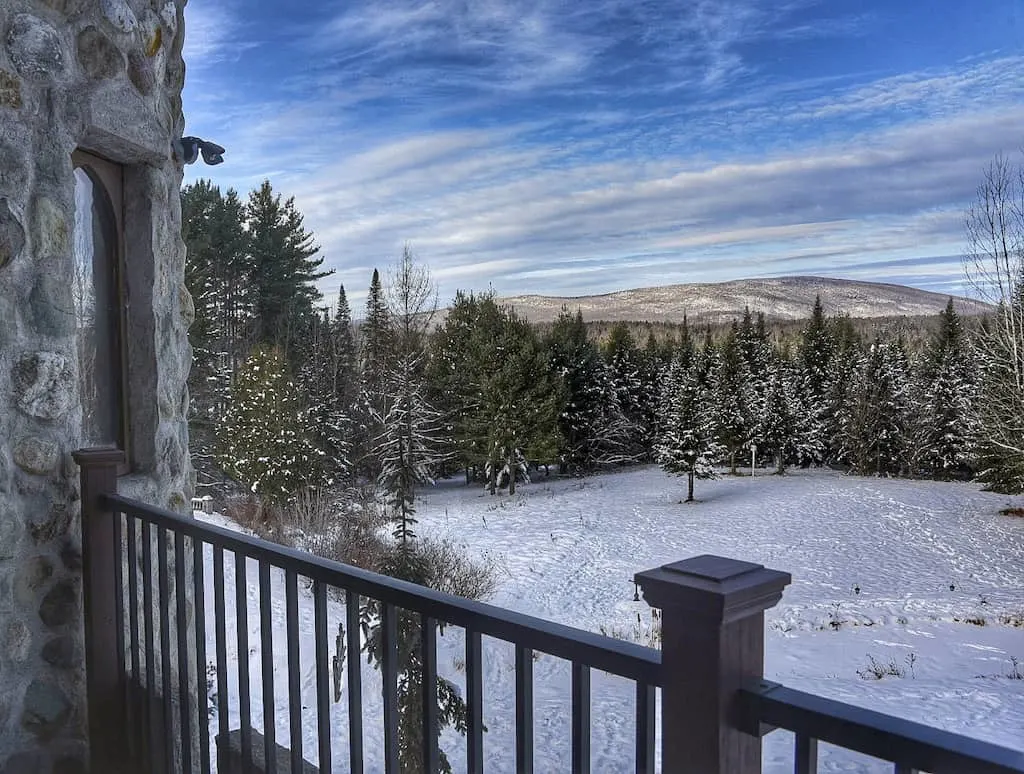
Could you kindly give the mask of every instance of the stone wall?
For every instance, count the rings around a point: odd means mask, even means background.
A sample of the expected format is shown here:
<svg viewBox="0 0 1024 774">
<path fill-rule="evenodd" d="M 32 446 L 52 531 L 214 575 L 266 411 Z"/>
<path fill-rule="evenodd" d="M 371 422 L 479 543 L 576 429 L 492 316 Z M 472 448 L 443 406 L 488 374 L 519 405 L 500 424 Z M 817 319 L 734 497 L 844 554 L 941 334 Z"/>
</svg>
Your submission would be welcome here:
<svg viewBox="0 0 1024 774">
<path fill-rule="evenodd" d="M 130 308 L 128 323 L 128 389 L 131 472 L 119 481 L 122 493 L 182 511 L 191 497 L 192 475 L 187 455 L 186 378 L 192 355 L 185 338 L 193 307 L 183 284 L 184 249 L 180 236 L 179 189 L 182 171 L 171 155 L 172 140 L 181 135 L 183 0 L 0 0 L 0 774 L 84 771 L 86 755 L 77 470 L 70 455 L 80 445 L 82 424 L 71 288 L 74 187 L 72 152 L 80 148 L 124 166 L 126 282 Z"/>
</svg>

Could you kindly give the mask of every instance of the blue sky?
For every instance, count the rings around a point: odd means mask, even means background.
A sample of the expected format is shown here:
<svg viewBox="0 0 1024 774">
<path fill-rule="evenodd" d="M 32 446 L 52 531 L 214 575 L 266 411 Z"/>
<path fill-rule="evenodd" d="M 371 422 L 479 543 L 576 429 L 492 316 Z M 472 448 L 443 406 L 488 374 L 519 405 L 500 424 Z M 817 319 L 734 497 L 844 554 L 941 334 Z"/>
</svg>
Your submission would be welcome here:
<svg viewBox="0 0 1024 774">
<path fill-rule="evenodd" d="M 191 0 L 187 6 L 185 130 L 228 147 L 224 166 L 188 169 L 187 181 L 203 175 L 245 193 L 268 177 L 279 192 L 294 196 L 335 275 L 322 282 L 321 291 L 331 295 L 343 281 L 352 300 L 362 299 L 373 267 L 387 268 L 407 242 L 432 271 L 444 301 L 460 288 L 569 296 L 680 282 L 811 274 L 902 283 L 940 292 L 965 292 L 959 256 L 963 249 L 962 213 L 992 156 L 1024 147 L 1024 0 L 378 0 L 325 2 L 273 0 Z"/>
</svg>

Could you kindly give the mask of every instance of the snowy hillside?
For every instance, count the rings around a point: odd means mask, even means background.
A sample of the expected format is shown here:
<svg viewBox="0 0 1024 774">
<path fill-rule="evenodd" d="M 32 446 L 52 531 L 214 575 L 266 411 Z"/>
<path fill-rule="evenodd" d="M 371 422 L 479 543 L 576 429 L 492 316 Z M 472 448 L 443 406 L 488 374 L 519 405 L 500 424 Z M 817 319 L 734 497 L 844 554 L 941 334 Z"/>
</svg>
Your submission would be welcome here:
<svg viewBox="0 0 1024 774">
<path fill-rule="evenodd" d="M 976 485 L 849 477 L 829 471 L 797 471 L 785 477 L 728 478 L 698 483 L 696 505 L 681 505 L 685 483 L 651 467 L 580 480 L 536 481 L 512 498 L 491 496 L 452 480 L 424 492 L 420 507 L 421 533 L 454 537 L 472 554 L 494 564 L 500 579 L 495 604 L 584 628 L 646 641 L 652 628 L 649 607 L 633 600 L 633 573 L 700 553 L 716 553 L 792 572 L 794 581 L 778 607 L 767 613 L 767 676 L 788 685 L 1024 750 L 1024 679 L 1012 679 L 1014 657 L 1024 663 L 1024 519 L 999 515 L 999 510 L 1024 500 L 981 492 Z M 553 772 L 569 770 L 569 665 L 542 655 L 535 665 L 537 771 Z M 633 684 L 601 673 L 593 674 L 593 771 L 629 771 L 632 753 Z M 512 647 L 485 639 L 485 751 L 489 772 L 513 771 L 514 663 Z M 312 600 L 307 590 L 299 590 L 304 702 L 310 713 L 303 732 L 306 757 L 315 761 Z M 382 771 L 379 676 L 362 658 L 367 772 Z M 277 738 L 288 739 L 283 594 L 274 593 Z M 820 772 L 891 772 L 891 767 L 822 745 Z M 439 640 L 439 669 L 461 687 L 461 633 L 450 628 Z M 249 663 L 253 681 L 260 676 L 256 566 L 249 564 Z M 779 731 L 765 738 L 765 773 L 792 771 L 791 738 Z M 335 766 L 346 770 L 347 720 L 344 700 L 332 706 Z M 457 771 L 464 771 L 464 739 L 448 730 L 441 739 Z M 234 660 L 233 566 L 226 558 L 229 660 Z M 339 603 L 329 605 L 331 643 L 345 612 Z M 875 679 L 868 670 L 872 659 L 903 674 Z M 253 725 L 262 725 L 258 688 L 254 689 Z M 281 573 L 274 573 L 274 592 L 283 588 Z M 207 590 L 208 621 L 212 611 L 212 583 Z M 205 578 L 213 576 L 209 551 Z M 229 720 L 237 727 L 237 708 Z"/>
<path fill-rule="evenodd" d="M 899 285 L 817 277 L 783 277 L 772 279 L 749 279 L 718 283 L 696 283 L 634 289 L 594 296 L 562 297 L 527 295 L 500 298 L 501 302 L 514 306 L 517 312 L 535 323 L 554 320 L 563 306 L 575 311 L 578 307 L 586 320 L 615 320 L 681 322 L 685 313 L 691 323 L 714 323 L 726 321 L 742 315 L 745 307 L 764 312 L 768 319 L 793 320 L 809 317 L 816 295 L 820 295 L 827 314 L 846 313 L 853 317 L 913 316 L 936 314 L 944 308 L 948 296 Z M 975 300 L 956 297 L 957 311 L 965 315 L 982 314 L 990 307 Z"/>
</svg>

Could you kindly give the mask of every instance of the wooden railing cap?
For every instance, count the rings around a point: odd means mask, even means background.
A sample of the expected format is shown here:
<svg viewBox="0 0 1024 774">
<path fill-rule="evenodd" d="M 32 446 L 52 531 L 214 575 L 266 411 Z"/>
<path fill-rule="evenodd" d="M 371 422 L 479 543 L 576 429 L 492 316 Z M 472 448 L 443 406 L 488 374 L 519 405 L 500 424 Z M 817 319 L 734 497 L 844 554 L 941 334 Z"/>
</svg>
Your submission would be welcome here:
<svg viewBox="0 0 1024 774">
<path fill-rule="evenodd" d="M 762 565 L 713 555 L 702 555 L 635 574 L 634 580 L 642 590 L 646 601 L 654 607 L 688 615 L 715 619 L 720 622 L 729 622 L 760 613 L 776 604 L 781 598 L 783 590 L 791 581 L 791 574 L 766 568 Z"/>
</svg>

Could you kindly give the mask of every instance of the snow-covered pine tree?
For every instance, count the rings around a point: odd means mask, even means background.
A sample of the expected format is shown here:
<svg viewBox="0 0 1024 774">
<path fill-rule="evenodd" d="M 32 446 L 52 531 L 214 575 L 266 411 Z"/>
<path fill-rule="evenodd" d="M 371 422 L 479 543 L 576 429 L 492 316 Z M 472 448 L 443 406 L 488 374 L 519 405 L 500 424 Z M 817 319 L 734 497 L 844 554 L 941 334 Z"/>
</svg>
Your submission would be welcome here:
<svg viewBox="0 0 1024 774">
<path fill-rule="evenodd" d="M 714 463 L 725 450 L 715 441 L 715 431 L 708 393 L 699 383 L 694 369 L 686 367 L 677 361 L 670 368 L 666 378 L 665 401 L 662 411 L 664 425 L 656 449 L 657 459 L 665 471 L 674 475 L 686 475 L 688 480 L 686 502 L 694 502 L 694 480 L 714 478 Z"/>
<path fill-rule="evenodd" d="M 799 442 L 806 450 L 804 460 L 818 461 L 825 459 L 832 463 L 852 465 L 844 436 L 852 420 L 854 389 L 864 362 L 862 342 L 849 317 L 844 315 L 833 318 L 830 322 L 833 346 L 825 381 L 824 411 L 813 420 L 805 422 L 805 405 L 801 404 L 800 421 L 802 425 Z"/>
<path fill-rule="evenodd" d="M 833 359 L 836 348 L 835 338 L 825 314 L 819 294 L 815 299 L 811 316 L 803 330 L 797 352 L 796 395 L 798 405 L 801 464 L 819 464 L 834 457 L 838 443 L 835 416 L 836 407 L 829 398 L 834 386 L 844 390 L 846 385 L 836 385 L 834 379 L 835 364 Z"/>
<path fill-rule="evenodd" d="M 730 473 L 735 474 L 741 450 L 749 447 L 754 421 L 748 370 L 739 343 L 738 326 L 734 320 L 719 350 L 717 366 L 711 376 L 714 386 L 713 398 L 714 418 L 717 439 L 724 449 L 729 461 Z"/>
<path fill-rule="evenodd" d="M 605 360 L 609 368 L 618 403 L 629 426 L 629 437 L 631 441 L 627 451 L 634 459 L 643 459 L 649 456 L 653 440 L 657 392 L 657 373 L 649 368 L 642 352 L 638 350 L 626 322 L 615 322 L 609 332 L 609 336 L 603 347 Z"/>
<path fill-rule="evenodd" d="M 311 438 L 323 455 L 323 484 L 335 485 L 350 474 L 351 430 L 351 405 L 346 405 L 337 392 L 339 376 L 335 356 L 330 313 L 326 309 L 311 318 L 302 343 L 302 363 L 299 370 L 299 381 L 305 393 Z"/>
<path fill-rule="evenodd" d="M 559 455 L 561 472 L 583 473 L 600 466 L 628 462 L 634 459 L 630 447 L 629 426 L 620 405 L 610 370 L 602 360 L 598 347 L 589 339 L 580 309 L 574 314 L 563 308 L 545 340 L 553 372 L 562 378 L 564 402 L 560 412 L 559 423 L 563 445 Z"/>
<path fill-rule="evenodd" d="M 915 388 L 918 410 L 913 413 L 913 438 L 915 470 L 943 479 L 969 473 L 973 462 L 974 442 L 977 430 L 975 398 L 976 387 L 974 375 L 976 365 L 963 324 L 950 299 L 941 315 L 939 329 L 920 359 Z"/>
<path fill-rule="evenodd" d="M 738 330 L 737 340 L 746 368 L 746 393 L 749 404 L 748 410 L 752 420 L 748 444 L 755 444 L 760 455 L 774 456 L 776 438 L 765 433 L 775 433 L 778 428 L 769 427 L 773 371 L 775 358 L 769 342 L 763 314 L 758 312 L 756 325 L 748 307 L 746 309 Z M 782 410 L 777 404 L 776 409 Z"/>
<path fill-rule="evenodd" d="M 797 456 L 797 427 L 796 414 L 798 410 L 793 387 L 793 378 L 791 365 L 780 357 L 770 364 L 768 387 L 757 421 L 758 450 L 774 460 L 775 472 L 780 475 L 784 473 L 787 459 L 790 455 Z"/>
<path fill-rule="evenodd" d="M 403 550 L 409 550 L 415 535 L 415 488 L 433 482 L 433 470 L 442 458 L 438 437 L 441 431 L 441 415 L 429 402 L 425 374 L 428 345 L 427 334 L 437 307 L 436 292 L 427 269 L 416 261 L 407 246 L 401 258 L 390 274 L 386 296 L 388 328 L 387 336 L 392 349 L 382 354 L 382 389 L 372 416 L 379 431 L 374 440 L 373 457 L 379 487 L 383 492 L 395 527 L 394 536 Z"/>
<path fill-rule="evenodd" d="M 855 472 L 865 475 L 896 475 L 906 468 L 908 409 L 908 379 L 906 358 L 901 340 L 885 340 L 879 335 L 872 345 L 857 378 L 850 412 L 846 420 L 843 435 L 844 447 Z"/>
<path fill-rule="evenodd" d="M 352 413 L 354 422 L 352 428 L 353 462 L 359 475 L 375 480 L 380 471 L 372 451 L 381 433 L 379 422 L 386 410 L 383 401 L 387 370 L 387 358 L 391 348 L 389 318 L 384 292 L 379 273 L 376 267 L 373 272 L 366 304 L 365 318 L 359 328 L 359 389 L 354 401 Z"/>
<path fill-rule="evenodd" d="M 218 457 L 221 467 L 262 499 L 281 504 L 302 487 L 318 480 L 325 455 L 312 440 L 308 413 L 303 405 L 301 392 L 290 376 L 287 364 L 280 352 L 272 348 L 258 348 L 240 368 L 232 388 L 230 405 L 218 432 Z"/>
</svg>

